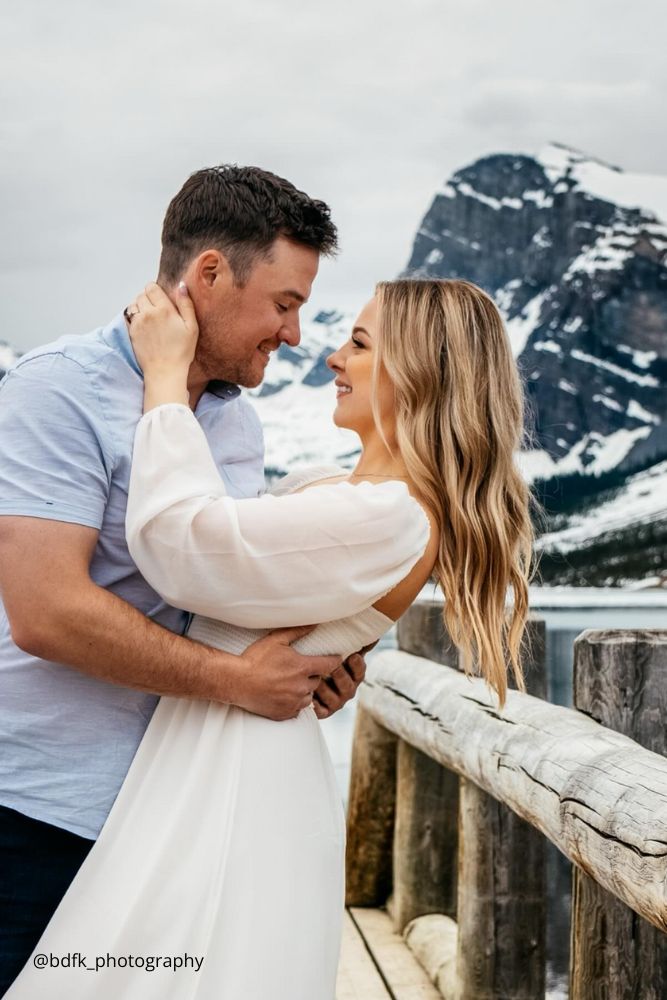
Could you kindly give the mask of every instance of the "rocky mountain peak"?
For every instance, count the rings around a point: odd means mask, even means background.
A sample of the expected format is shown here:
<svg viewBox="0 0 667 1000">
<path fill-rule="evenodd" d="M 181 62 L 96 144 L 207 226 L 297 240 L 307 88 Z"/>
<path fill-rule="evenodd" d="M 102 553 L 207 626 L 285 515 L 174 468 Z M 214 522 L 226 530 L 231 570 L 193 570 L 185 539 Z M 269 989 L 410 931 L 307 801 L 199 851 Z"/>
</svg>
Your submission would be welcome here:
<svg viewBox="0 0 667 1000">
<path fill-rule="evenodd" d="M 667 414 L 667 236 L 667 179 L 631 174 L 565 146 L 551 142 L 536 155 L 498 154 L 482 158 L 454 173 L 435 196 L 419 228 L 404 276 L 469 279 L 490 292 L 502 311 L 515 355 L 525 376 L 537 444 L 526 456 L 526 468 L 531 477 L 574 471 L 601 472 L 625 462 L 628 467 L 667 455 L 663 422 Z"/>
</svg>

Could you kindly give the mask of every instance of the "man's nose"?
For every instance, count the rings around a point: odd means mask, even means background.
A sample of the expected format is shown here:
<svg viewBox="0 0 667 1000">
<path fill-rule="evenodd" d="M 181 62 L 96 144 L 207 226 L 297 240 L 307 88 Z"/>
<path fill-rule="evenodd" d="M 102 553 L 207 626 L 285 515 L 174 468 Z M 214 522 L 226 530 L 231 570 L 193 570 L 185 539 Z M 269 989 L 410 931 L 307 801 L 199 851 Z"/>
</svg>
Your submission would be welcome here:
<svg viewBox="0 0 667 1000">
<path fill-rule="evenodd" d="M 291 347 L 295 347 L 299 345 L 301 337 L 300 322 L 298 316 L 288 323 L 284 323 L 279 332 L 279 337 L 280 341 L 286 343 Z"/>
</svg>

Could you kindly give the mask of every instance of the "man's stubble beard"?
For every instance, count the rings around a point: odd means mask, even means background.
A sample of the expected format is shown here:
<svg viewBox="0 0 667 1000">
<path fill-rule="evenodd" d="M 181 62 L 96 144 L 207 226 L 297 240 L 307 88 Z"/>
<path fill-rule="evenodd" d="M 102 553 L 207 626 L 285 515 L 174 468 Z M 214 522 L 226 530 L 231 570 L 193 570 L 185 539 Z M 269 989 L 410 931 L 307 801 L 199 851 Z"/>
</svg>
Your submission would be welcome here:
<svg viewBox="0 0 667 1000">
<path fill-rule="evenodd" d="M 219 325 L 213 332 L 202 326 L 196 350 L 195 359 L 200 370 L 207 380 L 221 380 L 247 388 L 254 388 L 260 385 L 264 377 L 264 371 L 259 374 L 253 369 L 253 359 L 237 359 L 225 357 L 226 345 L 233 343 L 232 323 Z M 210 347 L 210 343 L 213 338 L 215 345 L 215 349 Z"/>
</svg>

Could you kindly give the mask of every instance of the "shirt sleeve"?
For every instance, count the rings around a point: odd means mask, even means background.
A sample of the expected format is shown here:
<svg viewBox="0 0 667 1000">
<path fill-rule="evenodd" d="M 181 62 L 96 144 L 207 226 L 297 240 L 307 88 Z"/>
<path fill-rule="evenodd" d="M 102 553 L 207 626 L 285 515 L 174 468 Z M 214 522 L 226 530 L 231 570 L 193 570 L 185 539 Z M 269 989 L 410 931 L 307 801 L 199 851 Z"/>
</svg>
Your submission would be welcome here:
<svg viewBox="0 0 667 1000">
<path fill-rule="evenodd" d="M 101 527 L 108 498 L 113 462 L 112 448 L 99 400 L 90 383 L 90 376 L 82 366 L 61 354 L 39 356 L 21 363 L 9 372 L 0 384 L 0 515 L 23 515 L 76 523 L 96 528 Z"/>
<path fill-rule="evenodd" d="M 324 485 L 295 494 L 235 500 L 228 497 L 200 425 L 187 405 L 167 404 L 150 410 L 137 425 L 128 499 L 126 530 L 129 550 L 143 576 L 169 605 L 245 627 L 275 628 L 285 625 L 320 623 L 350 616 L 370 606 L 407 576 L 426 549 L 431 524 L 420 504 L 410 496 L 405 484 L 396 482 Z"/>
</svg>

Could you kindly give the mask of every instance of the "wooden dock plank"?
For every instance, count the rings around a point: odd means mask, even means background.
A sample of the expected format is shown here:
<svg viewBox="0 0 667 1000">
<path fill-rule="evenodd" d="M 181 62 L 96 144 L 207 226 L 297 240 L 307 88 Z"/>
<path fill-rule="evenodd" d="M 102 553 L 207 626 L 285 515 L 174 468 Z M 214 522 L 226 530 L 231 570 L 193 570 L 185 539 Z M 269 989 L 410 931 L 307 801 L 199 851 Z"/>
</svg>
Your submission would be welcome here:
<svg viewBox="0 0 667 1000">
<path fill-rule="evenodd" d="M 336 988 L 336 1000 L 392 1000 L 369 954 L 363 939 L 347 909 L 344 918 L 341 951 Z"/>
<path fill-rule="evenodd" d="M 385 910 L 371 908 L 351 907 L 350 912 L 388 985 L 394 1000 L 442 1000 L 441 996 L 422 967 L 407 946 L 402 936 L 394 931 L 391 919 Z"/>
</svg>

